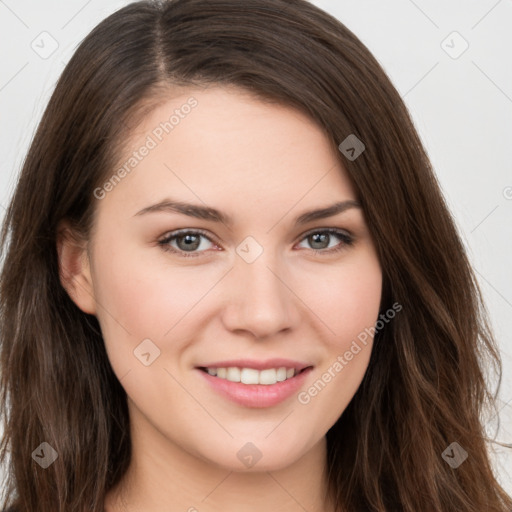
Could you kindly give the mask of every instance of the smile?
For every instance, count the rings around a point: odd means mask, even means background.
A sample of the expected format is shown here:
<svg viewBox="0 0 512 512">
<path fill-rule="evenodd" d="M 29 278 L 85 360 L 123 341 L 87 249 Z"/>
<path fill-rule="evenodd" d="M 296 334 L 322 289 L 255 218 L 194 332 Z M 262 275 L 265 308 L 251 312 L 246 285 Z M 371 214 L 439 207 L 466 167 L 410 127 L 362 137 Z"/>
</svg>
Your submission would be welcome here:
<svg viewBox="0 0 512 512">
<path fill-rule="evenodd" d="M 259 369 L 242 366 L 204 366 L 196 367 L 195 371 L 205 380 L 209 388 L 225 399 L 240 406 L 252 408 L 262 408 L 276 406 L 294 396 L 305 385 L 305 380 L 313 369 L 313 366 L 298 365 L 296 368 L 281 366 Z"/>
<path fill-rule="evenodd" d="M 250 385 L 256 384 L 267 385 L 272 385 L 286 380 L 292 378 L 302 370 L 298 371 L 294 368 L 290 368 L 282 367 L 259 370 L 252 368 L 228 367 L 221 367 L 217 368 L 207 367 L 209 368 L 199 368 L 212 376 L 232 382 Z"/>
</svg>

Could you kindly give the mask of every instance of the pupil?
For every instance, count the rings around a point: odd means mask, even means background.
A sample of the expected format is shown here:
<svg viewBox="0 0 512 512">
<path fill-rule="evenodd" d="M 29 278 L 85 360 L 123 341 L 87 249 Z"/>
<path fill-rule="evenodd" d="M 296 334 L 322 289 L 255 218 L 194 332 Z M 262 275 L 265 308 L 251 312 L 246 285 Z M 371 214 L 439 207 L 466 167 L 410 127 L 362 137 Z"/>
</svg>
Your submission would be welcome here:
<svg viewBox="0 0 512 512">
<path fill-rule="evenodd" d="M 318 234 L 311 235 L 312 243 L 312 244 L 315 249 L 324 248 L 326 247 L 315 247 L 315 243 L 320 243 L 321 246 L 323 244 L 321 243 L 326 241 L 329 235 L 325 233 L 316 233 Z"/>
<path fill-rule="evenodd" d="M 195 235 L 187 234 L 188 235 L 184 235 L 179 238 L 178 239 L 178 245 L 180 240 L 185 240 L 186 242 L 184 246 L 186 248 L 192 249 L 196 249 L 199 245 L 198 239 L 200 238 Z M 193 240 L 195 237 L 196 241 Z"/>
</svg>

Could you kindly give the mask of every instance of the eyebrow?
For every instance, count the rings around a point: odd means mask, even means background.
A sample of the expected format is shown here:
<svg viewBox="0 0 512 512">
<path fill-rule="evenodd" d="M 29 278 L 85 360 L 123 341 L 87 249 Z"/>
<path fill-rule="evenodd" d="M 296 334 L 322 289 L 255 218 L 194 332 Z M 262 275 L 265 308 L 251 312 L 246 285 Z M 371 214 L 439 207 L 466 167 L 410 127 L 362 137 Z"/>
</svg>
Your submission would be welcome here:
<svg viewBox="0 0 512 512">
<path fill-rule="evenodd" d="M 228 226 L 233 226 L 233 217 L 212 207 L 203 206 L 169 199 L 166 199 L 158 203 L 144 208 L 133 216 L 141 216 L 149 213 L 162 212 L 177 213 L 204 220 L 222 223 Z M 361 204 L 355 200 L 344 200 L 328 206 L 307 211 L 298 216 L 295 220 L 295 226 L 305 224 L 313 221 L 330 217 L 346 211 L 352 208 L 361 208 Z"/>
</svg>

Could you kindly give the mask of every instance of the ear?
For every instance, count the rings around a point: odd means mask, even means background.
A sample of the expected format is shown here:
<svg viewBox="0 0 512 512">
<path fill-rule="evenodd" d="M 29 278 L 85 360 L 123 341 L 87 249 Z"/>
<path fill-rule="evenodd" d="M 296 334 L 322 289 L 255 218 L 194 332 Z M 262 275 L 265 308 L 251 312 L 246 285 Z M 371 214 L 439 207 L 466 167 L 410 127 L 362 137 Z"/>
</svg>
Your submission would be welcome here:
<svg viewBox="0 0 512 512">
<path fill-rule="evenodd" d="M 84 312 L 93 315 L 96 313 L 96 305 L 90 269 L 90 264 L 86 244 L 75 232 L 68 221 L 66 220 L 60 222 L 57 231 L 57 249 L 59 264 L 59 274 L 61 283 L 74 303 Z"/>
</svg>

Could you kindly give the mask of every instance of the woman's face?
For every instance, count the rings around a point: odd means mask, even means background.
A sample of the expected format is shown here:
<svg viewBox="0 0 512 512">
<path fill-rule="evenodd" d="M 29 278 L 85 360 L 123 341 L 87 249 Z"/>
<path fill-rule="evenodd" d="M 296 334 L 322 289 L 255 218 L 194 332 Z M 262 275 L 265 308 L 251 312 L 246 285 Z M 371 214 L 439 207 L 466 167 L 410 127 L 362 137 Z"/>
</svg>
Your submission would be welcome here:
<svg viewBox="0 0 512 512">
<path fill-rule="evenodd" d="M 82 309 L 98 316 L 111 365 L 127 394 L 132 425 L 159 450 L 179 451 L 234 471 L 270 470 L 286 467 L 317 445 L 346 408 L 361 383 L 370 358 L 372 338 L 368 333 L 378 319 L 382 278 L 379 261 L 354 190 L 336 154 L 317 125 L 297 110 L 258 101 L 235 89 L 215 87 L 189 90 L 155 109 L 134 132 L 129 151 L 104 186 L 97 190 L 96 223 L 83 274 L 84 281 L 75 299 Z M 345 205 L 332 215 L 305 215 L 314 210 L 323 210 L 339 203 Z M 177 230 L 189 232 L 171 240 Z M 182 204 L 178 212 L 170 201 Z"/>
</svg>

